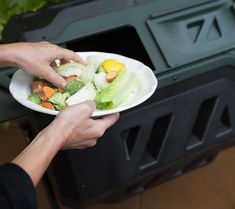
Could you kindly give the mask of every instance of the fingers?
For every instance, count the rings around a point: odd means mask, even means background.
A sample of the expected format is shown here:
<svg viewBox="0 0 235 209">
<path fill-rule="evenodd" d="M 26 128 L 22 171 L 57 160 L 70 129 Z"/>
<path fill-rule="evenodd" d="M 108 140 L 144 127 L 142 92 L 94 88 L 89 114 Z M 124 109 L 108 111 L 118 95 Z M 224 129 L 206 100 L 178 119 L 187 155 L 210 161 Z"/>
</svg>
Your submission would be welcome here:
<svg viewBox="0 0 235 209">
<path fill-rule="evenodd" d="M 85 120 L 90 119 L 91 116 L 95 110 L 96 109 L 95 102 L 91 100 L 87 100 L 89 101 L 82 102 L 82 103 L 70 106 L 65 110 L 60 113 L 62 113 L 68 116 L 69 115 L 70 120 L 73 117 L 83 117 Z"/>
<path fill-rule="evenodd" d="M 57 56 L 59 57 L 56 57 L 64 62 L 62 63 L 68 62 L 72 60 L 76 62 L 78 62 L 82 64 L 85 64 L 85 62 L 79 55 L 72 51 L 67 49 L 60 48 L 60 49 Z"/>
<path fill-rule="evenodd" d="M 96 109 L 96 107 L 95 102 L 91 100 L 88 100 L 82 103 L 80 103 L 80 105 L 84 105 L 88 106 L 88 107 L 90 111 L 90 117 Z"/>
<path fill-rule="evenodd" d="M 77 62 L 82 63 L 80 64 L 85 64 L 85 62 L 78 54 L 71 50 L 63 48 L 54 44 L 48 43 L 50 42 L 42 41 L 44 42 L 39 42 L 35 44 L 42 45 L 49 47 L 51 49 L 55 50 L 56 58 L 61 60 L 62 65 L 63 64 L 72 61 L 70 60 Z"/>
<path fill-rule="evenodd" d="M 120 116 L 120 114 L 118 113 L 114 113 L 116 114 L 113 114 L 106 116 L 101 119 L 96 119 L 96 121 L 97 125 L 98 125 L 104 128 L 105 130 L 112 126 L 115 122 L 116 123 Z"/>
<path fill-rule="evenodd" d="M 89 118 L 90 118 L 94 111 L 95 111 L 96 107 L 95 102 L 91 100 L 88 100 L 86 101 L 76 105 L 72 105 L 75 106 L 72 108 L 77 108 L 75 109 L 79 110 L 79 114 L 83 114 L 86 113 L 86 117 Z"/>
<path fill-rule="evenodd" d="M 42 68 L 43 75 L 42 75 L 44 79 L 45 79 L 50 82 L 54 85 L 60 88 L 64 88 L 64 87 L 66 84 L 66 82 L 63 77 L 58 74 L 49 66 L 45 66 L 43 70 Z"/>
</svg>

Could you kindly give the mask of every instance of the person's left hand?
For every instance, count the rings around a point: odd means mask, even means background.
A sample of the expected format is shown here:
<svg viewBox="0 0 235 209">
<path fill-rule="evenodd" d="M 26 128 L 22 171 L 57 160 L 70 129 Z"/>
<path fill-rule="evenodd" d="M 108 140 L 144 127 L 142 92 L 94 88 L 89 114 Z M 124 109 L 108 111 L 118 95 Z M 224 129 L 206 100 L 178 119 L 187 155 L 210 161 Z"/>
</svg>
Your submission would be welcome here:
<svg viewBox="0 0 235 209">
<path fill-rule="evenodd" d="M 57 58 L 63 62 L 75 61 L 83 64 L 84 62 L 81 57 L 74 52 L 70 50 L 62 48 L 56 45 L 45 42 L 41 42 L 31 43 L 21 42 L 23 43 L 18 43 L 2 45 L 2 51 L 4 51 L 6 58 L 7 53 L 7 58 L 4 59 L 7 60 L 9 65 L 17 66 L 21 68 L 25 71 L 34 75 L 45 79 L 54 84 L 55 86 L 63 88 L 66 82 L 62 77 L 53 70 L 51 66 Z"/>
</svg>

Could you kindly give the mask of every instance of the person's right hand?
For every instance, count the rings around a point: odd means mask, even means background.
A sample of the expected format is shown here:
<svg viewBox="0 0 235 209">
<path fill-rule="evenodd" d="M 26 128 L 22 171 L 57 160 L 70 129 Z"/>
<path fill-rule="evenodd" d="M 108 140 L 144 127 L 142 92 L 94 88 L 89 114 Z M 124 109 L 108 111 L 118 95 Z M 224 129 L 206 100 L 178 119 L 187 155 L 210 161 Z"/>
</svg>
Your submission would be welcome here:
<svg viewBox="0 0 235 209">
<path fill-rule="evenodd" d="M 33 43 L 25 42 L 18 42 L 20 43 L 6 44 L 0 45 L 0 66 L 14 66 L 22 68 L 25 71 L 36 76 L 41 77 L 47 80 L 56 86 L 62 88 L 67 84 L 63 77 L 58 74 L 53 70 L 51 65 L 57 60 L 61 60 L 63 63 L 73 61 L 78 62 L 84 64 L 83 59 L 79 55 L 72 51 L 47 42 L 37 42 Z"/>
<path fill-rule="evenodd" d="M 60 146 L 61 149 L 82 149 L 93 146 L 96 144 L 98 138 L 99 138 L 103 135 L 105 131 L 117 121 L 119 117 L 119 113 L 106 116 L 102 118 L 96 119 L 90 118 L 95 109 L 95 103 L 92 101 L 87 101 L 80 104 L 71 106 L 67 108 L 58 115 L 55 119 L 46 129 L 46 131 L 53 132 L 55 137 L 60 140 L 61 145 Z"/>
</svg>

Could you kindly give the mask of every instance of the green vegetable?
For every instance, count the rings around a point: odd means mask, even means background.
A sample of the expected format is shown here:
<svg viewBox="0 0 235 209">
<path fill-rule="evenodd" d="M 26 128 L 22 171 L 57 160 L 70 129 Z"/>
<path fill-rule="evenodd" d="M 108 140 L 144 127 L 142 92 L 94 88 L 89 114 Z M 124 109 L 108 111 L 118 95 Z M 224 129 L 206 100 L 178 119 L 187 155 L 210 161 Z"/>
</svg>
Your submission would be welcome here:
<svg viewBox="0 0 235 209">
<path fill-rule="evenodd" d="M 72 95 L 76 93 L 78 91 L 84 86 L 85 86 L 85 84 L 82 80 L 78 79 L 75 79 L 77 80 L 70 81 L 67 83 L 64 89 L 65 92 L 69 92 L 70 95 Z"/>
<path fill-rule="evenodd" d="M 136 93 L 140 87 L 140 83 L 138 78 L 136 74 L 134 73 L 129 72 L 125 69 L 124 68 L 121 72 L 113 82 L 107 86 L 104 90 L 100 92 L 100 98 L 98 99 L 98 103 L 99 105 L 103 104 L 105 106 L 108 102 L 108 107 L 110 108 L 114 108 L 116 107 L 125 101 L 129 96 L 137 94 Z"/>
<path fill-rule="evenodd" d="M 72 76 L 70 75 L 75 75 L 80 76 L 81 73 L 83 68 L 84 68 L 84 65 L 82 65 L 79 63 L 73 62 L 69 62 L 71 63 L 66 63 L 54 68 L 55 71 L 62 76 L 67 77 Z"/>
<path fill-rule="evenodd" d="M 113 103 L 111 102 L 103 102 L 102 104 L 101 100 L 100 93 L 97 93 L 95 100 L 96 108 L 102 110 L 108 109 L 112 109 Z"/>
<path fill-rule="evenodd" d="M 64 1 L 65 0 L 0 0 L 0 40 L 1 38 L 1 33 L 4 27 L 7 23 L 11 16 L 22 14 L 28 12 L 34 12 L 43 6 L 47 3 L 56 3 Z"/>
<path fill-rule="evenodd" d="M 38 104 L 42 103 L 41 102 L 41 100 L 37 94 L 38 93 L 32 92 L 28 97 L 27 99 L 32 102 Z"/>
<path fill-rule="evenodd" d="M 96 90 L 92 82 L 88 82 L 84 87 L 66 100 L 66 104 L 69 106 L 83 102 L 88 100 L 92 100 L 94 101 L 96 97 Z"/>
<path fill-rule="evenodd" d="M 102 65 L 99 65 L 97 68 L 95 73 L 105 72 L 104 67 L 103 69 Z"/>
<path fill-rule="evenodd" d="M 56 110 L 60 111 L 66 108 L 67 106 L 65 102 L 65 100 L 71 95 L 67 92 L 64 93 L 58 92 L 54 94 L 47 100 L 53 104 Z"/>
</svg>

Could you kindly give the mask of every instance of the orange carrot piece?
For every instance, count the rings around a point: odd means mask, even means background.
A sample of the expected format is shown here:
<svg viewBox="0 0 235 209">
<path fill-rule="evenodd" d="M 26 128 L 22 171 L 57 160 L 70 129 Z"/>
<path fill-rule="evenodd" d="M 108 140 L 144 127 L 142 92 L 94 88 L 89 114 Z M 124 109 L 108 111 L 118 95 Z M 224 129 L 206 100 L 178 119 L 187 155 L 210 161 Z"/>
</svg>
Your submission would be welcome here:
<svg viewBox="0 0 235 209">
<path fill-rule="evenodd" d="M 118 73 L 114 71 L 109 72 L 106 76 L 107 83 L 108 82 L 110 83 L 117 77 Z"/>
<path fill-rule="evenodd" d="M 55 110 L 54 106 L 52 105 L 53 104 L 47 101 L 42 101 L 41 103 L 41 107 L 42 106 L 48 109 Z"/>
<path fill-rule="evenodd" d="M 45 86 L 41 88 L 37 93 L 40 98 L 40 99 L 44 101 L 51 97 L 55 92 L 56 91 L 52 88 L 48 86 Z"/>
<path fill-rule="evenodd" d="M 55 92 L 56 91 L 52 88 L 48 86 L 45 86 L 42 88 L 48 98 L 52 96 Z"/>
</svg>

